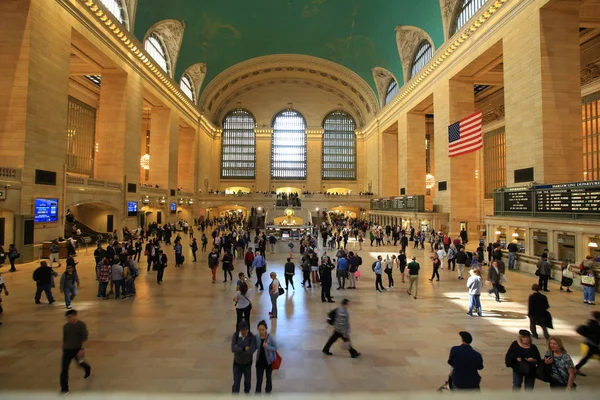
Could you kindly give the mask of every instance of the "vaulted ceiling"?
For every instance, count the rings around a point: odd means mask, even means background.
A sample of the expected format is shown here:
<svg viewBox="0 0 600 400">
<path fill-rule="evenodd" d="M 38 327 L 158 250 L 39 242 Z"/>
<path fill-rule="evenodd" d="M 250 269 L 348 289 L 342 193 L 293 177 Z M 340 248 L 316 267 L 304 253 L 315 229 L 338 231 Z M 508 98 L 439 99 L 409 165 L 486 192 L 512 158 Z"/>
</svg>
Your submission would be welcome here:
<svg viewBox="0 0 600 400">
<path fill-rule="evenodd" d="M 144 0 L 139 2 L 135 21 L 135 34 L 141 41 L 151 26 L 162 20 L 173 19 L 185 22 L 185 30 L 174 77 L 178 81 L 187 67 L 200 62 L 206 63 L 206 76 L 204 86 L 225 70 L 248 59 L 275 54 L 297 54 L 318 57 L 343 65 L 356 73 L 376 91 L 372 71 L 373 67 L 382 67 L 392 72 L 402 85 L 403 77 L 395 30 L 398 25 L 413 25 L 426 31 L 432 39 L 436 48 L 443 43 L 443 31 L 439 0 Z"/>
</svg>

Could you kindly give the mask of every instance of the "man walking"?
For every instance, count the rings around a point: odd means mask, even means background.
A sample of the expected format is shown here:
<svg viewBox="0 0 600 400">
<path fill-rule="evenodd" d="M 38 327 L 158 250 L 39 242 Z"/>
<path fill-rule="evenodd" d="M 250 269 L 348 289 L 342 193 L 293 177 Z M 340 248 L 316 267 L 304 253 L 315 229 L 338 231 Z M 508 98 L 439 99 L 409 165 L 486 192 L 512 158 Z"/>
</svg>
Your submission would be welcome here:
<svg viewBox="0 0 600 400">
<path fill-rule="evenodd" d="M 40 266 L 34 271 L 33 275 L 33 279 L 36 283 L 35 304 L 41 304 L 41 293 L 44 292 L 50 304 L 51 304 L 55 301 L 52 294 L 52 280 L 54 276 L 57 276 L 57 273 L 53 271 L 51 267 L 49 267 L 46 261 L 41 261 Z"/>
<path fill-rule="evenodd" d="M 360 353 L 355 349 L 352 346 L 350 338 L 350 330 L 349 313 L 348 309 L 350 300 L 346 299 L 342 299 L 342 305 L 336 309 L 330 312 L 330 324 L 334 326 L 334 331 L 322 350 L 324 354 L 331 356 L 330 348 L 340 337 L 348 346 L 348 350 L 352 358 L 356 358 L 360 356 Z"/>
<path fill-rule="evenodd" d="M 538 284 L 543 292 L 549 292 L 548 287 L 548 281 L 550 276 L 551 270 L 551 265 L 548 260 L 546 255 L 542 255 L 541 260 L 537 264 L 537 271 L 539 276 L 539 280 Z"/>
<path fill-rule="evenodd" d="M 460 246 L 456 255 L 456 261 L 458 278 L 459 280 L 464 279 L 463 275 L 468 256 L 467 255 L 465 251 L 464 247 Z"/>
<path fill-rule="evenodd" d="M 454 390 L 479 390 L 481 378 L 478 371 L 484 369 L 483 360 L 481 354 L 474 350 L 471 346 L 473 338 L 469 332 L 462 331 L 458 333 L 461 338 L 461 345 L 452 347 L 449 356 L 448 363 L 453 369 L 451 376 L 451 388 Z"/>
<path fill-rule="evenodd" d="M 257 281 L 255 285 L 259 290 L 263 291 L 264 287 L 262 281 L 262 276 L 266 271 L 266 262 L 260 251 L 256 251 L 255 256 L 252 267 L 256 272 L 257 277 Z"/>
<path fill-rule="evenodd" d="M 415 289 L 414 290 L 414 299 L 417 299 L 418 289 L 418 279 L 420 267 L 420 263 L 416 262 L 416 257 L 413 256 L 411 260 L 412 260 L 407 266 L 410 284 L 407 292 L 409 295 L 413 295 L 412 290 L 414 285 Z"/>
<path fill-rule="evenodd" d="M 545 339 L 548 340 L 550 336 L 547 328 L 551 326 L 551 318 L 550 314 L 547 310 L 550 308 L 547 297 L 539 292 L 541 287 L 537 284 L 533 284 L 531 289 L 535 292 L 529 297 L 528 304 L 528 316 L 530 320 L 530 330 L 533 337 L 537 339 L 538 337 L 536 329 L 536 325 L 541 326 Z"/>
<path fill-rule="evenodd" d="M 233 366 L 233 378 L 232 393 L 239 393 L 242 376 L 244 377 L 244 393 L 249 394 L 251 387 L 251 372 L 252 368 L 253 354 L 256 350 L 256 342 L 255 337 L 249 330 L 248 323 L 243 319 L 238 325 L 239 332 L 234 333 L 231 342 L 231 350 L 234 355 Z"/>
<path fill-rule="evenodd" d="M 345 284 L 346 278 L 348 271 L 348 261 L 345 256 L 345 254 L 337 259 L 337 274 L 336 272 L 338 282 L 338 286 L 337 290 L 344 290 L 345 288 Z"/>
<path fill-rule="evenodd" d="M 600 311 L 596 311 L 592 313 L 592 317 L 586 325 L 579 326 L 576 331 L 585 338 L 585 343 L 588 347 L 587 353 L 575 367 L 576 374 L 582 376 L 587 376 L 579 370 L 587 363 L 587 362 L 591 357 L 600 355 Z"/>
<path fill-rule="evenodd" d="M 501 302 L 499 294 L 500 281 L 501 277 L 500 272 L 498 268 L 498 261 L 494 260 L 491 266 L 488 270 L 488 274 L 487 281 L 492 284 L 492 289 L 489 290 L 488 293 L 494 293 L 497 302 Z"/>
<path fill-rule="evenodd" d="M 379 292 L 386 291 L 382 284 L 382 257 L 380 254 L 375 262 L 374 269 L 374 271 L 376 275 L 376 281 L 375 285 L 376 287 L 376 291 Z"/>
<path fill-rule="evenodd" d="M 219 262 L 219 255 L 215 246 L 211 251 L 208 256 L 208 265 L 211 270 L 212 274 L 212 282 L 215 283 L 216 281 L 216 273 L 218 268 Z"/>
<path fill-rule="evenodd" d="M 85 354 L 84 345 L 88 338 L 88 332 L 86 324 L 78 319 L 76 310 L 71 309 L 66 312 L 67 323 L 63 326 L 63 351 L 60 377 L 61 393 L 69 393 L 68 375 L 70 364 L 73 359 L 76 359 L 79 367 L 85 370 L 84 379 L 88 379 L 91 375 L 91 367 L 84 359 Z"/>
<path fill-rule="evenodd" d="M 332 303 L 336 302 L 331 298 L 332 276 L 332 272 L 335 268 L 331 262 L 330 263 L 329 257 L 324 257 L 321 264 L 319 268 L 319 272 L 321 280 L 321 298 L 322 302 L 327 302 Z"/>
</svg>

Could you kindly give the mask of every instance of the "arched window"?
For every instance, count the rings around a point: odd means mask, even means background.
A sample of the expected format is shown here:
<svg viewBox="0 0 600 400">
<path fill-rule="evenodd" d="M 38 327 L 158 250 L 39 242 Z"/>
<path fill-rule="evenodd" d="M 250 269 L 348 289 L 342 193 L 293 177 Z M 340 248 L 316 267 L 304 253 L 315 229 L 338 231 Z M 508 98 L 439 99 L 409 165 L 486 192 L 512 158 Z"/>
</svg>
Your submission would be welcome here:
<svg viewBox="0 0 600 400">
<path fill-rule="evenodd" d="M 271 175 L 272 179 L 306 179 L 307 164 L 306 145 L 306 123 L 304 118 L 301 114 L 294 110 L 284 110 L 277 114 L 273 121 L 272 155 L 271 166 Z"/>
<path fill-rule="evenodd" d="M 384 105 L 388 104 L 397 94 L 399 89 L 397 83 L 395 79 L 392 79 L 389 84 L 387 89 L 386 94 Z"/>
<path fill-rule="evenodd" d="M 324 180 L 356 180 L 356 145 L 355 124 L 353 120 L 349 115 L 342 111 L 334 111 L 325 118 L 323 125 L 324 130 L 323 139 L 323 153 L 322 176 Z"/>
<path fill-rule="evenodd" d="M 476 14 L 479 10 L 488 0 L 463 0 L 458 8 L 451 32 L 452 35 L 462 28 L 468 21 L 472 17 Z"/>
<path fill-rule="evenodd" d="M 159 36 L 153 33 L 148 36 L 145 42 L 145 49 L 152 58 L 166 73 L 170 74 L 168 61 L 167 56 L 165 49 L 160 40 Z"/>
<path fill-rule="evenodd" d="M 239 179 L 255 179 L 255 153 L 256 149 L 255 142 L 255 130 L 256 123 L 254 117 L 247 111 L 240 109 L 236 109 L 228 113 L 224 119 L 223 123 L 221 161 L 221 178 L 226 179 L 236 178 Z"/>
<path fill-rule="evenodd" d="M 188 98 L 194 102 L 195 102 L 195 99 L 193 85 L 191 80 L 189 76 L 187 75 L 183 75 L 180 82 L 180 87 L 181 89 Z"/>
<path fill-rule="evenodd" d="M 126 13 L 121 0 L 101 0 L 102 4 L 110 11 L 112 15 L 116 17 L 121 24 L 127 26 L 126 21 L 127 23 Z"/>
<path fill-rule="evenodd" d="M 413 61 L 412 60 L 411 78 L 415 76 L 431 59 L 433 55 L 433 48 L 431 44 L 427 41 L 423 41 L 415 54 Z"/>
</svg>

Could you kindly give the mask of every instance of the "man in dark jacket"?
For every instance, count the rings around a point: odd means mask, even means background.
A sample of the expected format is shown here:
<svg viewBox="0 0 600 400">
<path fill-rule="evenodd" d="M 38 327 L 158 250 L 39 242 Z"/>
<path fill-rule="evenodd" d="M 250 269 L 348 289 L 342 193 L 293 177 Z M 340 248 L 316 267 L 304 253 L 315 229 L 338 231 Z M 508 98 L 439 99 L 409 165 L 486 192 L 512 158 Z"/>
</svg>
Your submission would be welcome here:
<svg viewBox="0 0 600 400">
<path fill-rule="evenodd" d="M 537 264 L 537 271 L 539 276 L 539 280 L 538 284 L 542 291 L 549 292 L 548 287 L 548 282 L 551 272 L 551 265 L 546 256 L 542 254 L 541 260 Z"/>
<path fill-rule="evenodd" d="M 33 275 L 33 279 L 36 283 L 35 304 L 41 304 L 41 293 L 45 291 L 45 293 L 50 304 L 51 304 L 55 301 L 53 297 L 51 289 L 52 287 L 52 277 L 57 275 L 52 269 L 52 268 L 48 266 L 46 261 L 41 261 L 40 266 L 34 271 Z"/>
<path fill-rule="evenodd" d="M 540 325 L 543 331 L 544 336 L 547 341 L 550 336 L 547 328 L 551 326 L 551 317 L 549 312 L 547 311 L 550 307 L 546 296 L 540 293 L 540 286 L 537 284 L 533 284 L 531 289 L 535 292 L 529 297 L 528 306 L 528 316 L 530 320 L 530 331 L 532 332 L 532 336 L 537 339 L 538 337 L 536 329 L 536 325 Z"/>
<path fill-rule="evenodd" d="M 583 367 L 589 359 L 595 355 L 600 355 L 600 311 L 596 311 L 592 313 L 592 317 L 585 326 L 583 325 L 577 328 L 577 332 L 585 338 L 585 343 L 588 347 L 587 353 L 575 367 L 576 373 L 581 376 L 587 376 L 579 370 Z"/>
<path fill-rule="evenodd" d="M 508 260 L 508 266 L 509 270 L 514 270 L 515 268 L 516 253 L 518 252 L 519 248 L 516 242 L 510 242 L 512 243 L 508 244 L 507 249 L 509 253 Z"/>
<path fill-rule="evenodd" d="M 488 293 L 494 293 L 497 302 L 501 302 L 499 294 L 500 290 L 500 283 L 501 275 L 498 266 L 498 260 L 493 260 L 492 264 L 488 270 L 488 275 L 487 280 L 492 284 L 492 288 Z"/>
<path fill-rule="evenodd" d="M 321 279 L 321 298 L 322 302 L 326 302 L 333 303 L 334 301 L 331 296 L 332 278 L 332 272 L 336 267 L 330 262 L 328 256 L 321 264 L 319 267 L 319 271 Z"/>
<path fill-rule="evenodd" d="M 234 333 L 232 337 L 231 346 L 231 350 L 234 355 L 233 366 L 233 380 L 232 393 L 239 393 L 242 376 L 244 376 L 244 393 L 249 393 L 251 388 L 251 372 L 252 368 L 253 354 L 256 350 L 256 341 L 254 336 L 249 330 L 248 323 L 243 319 L 239 324 L 239 333 Z"/>
<path fill-rule="evenodd" d="M 462 341 L 461 345 L 452 347 L 449 356 L 448 363 L 453 369 L 451 377 L 451 386 L 453 390 L 479 390 L 481 378 L 478 371 L 484 369 L 483 360 L 481 354 L 476 351 L 471 347 L 472 337 L 469 332 L 461 331 L 459 334 Z"/>
</svg>

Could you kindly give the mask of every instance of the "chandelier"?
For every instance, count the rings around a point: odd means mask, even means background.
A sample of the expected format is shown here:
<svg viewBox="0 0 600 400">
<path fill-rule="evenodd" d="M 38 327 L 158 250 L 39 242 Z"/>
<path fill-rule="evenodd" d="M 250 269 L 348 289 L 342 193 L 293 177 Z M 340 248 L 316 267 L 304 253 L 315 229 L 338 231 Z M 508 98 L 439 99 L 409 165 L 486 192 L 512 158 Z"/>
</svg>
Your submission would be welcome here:
<svg viewBox="0 0 600 400">
<path fill-rule="evenodd" d="M 140 166 L 145 170 L 149 170 L 150 168 L 150 155 L 146 153 L 147 154 L 142 155 L 140 159 Z"/>
<path fill-rule="evenodd" d="M 425 185 L 426 185 L 426 189 L 430 189 L 434 188 L 436 181 L 435 183 L 435 179 L 433 175 L 428 173 L 426 176 Z"/>
</svg>

